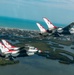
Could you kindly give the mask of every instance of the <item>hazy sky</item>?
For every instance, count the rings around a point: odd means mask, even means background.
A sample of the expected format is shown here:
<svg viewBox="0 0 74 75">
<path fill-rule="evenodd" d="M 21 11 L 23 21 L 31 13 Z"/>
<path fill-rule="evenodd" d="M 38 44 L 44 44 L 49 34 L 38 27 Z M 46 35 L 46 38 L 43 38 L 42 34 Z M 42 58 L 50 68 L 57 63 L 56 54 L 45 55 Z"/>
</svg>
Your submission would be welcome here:
<svg viewBox="0 0 74 75">
<path fill-rule="evenodd" d="M 0 0 L 0 16 L 6 16 L 20 18 L 26 19 L 39 20 L 43 21 L 42 17 L 43 19 L 43 17 L 47 17 L 51 22 L 56 23 L 69 24 L 74 21 L 74 0 Z"/>
</svg>

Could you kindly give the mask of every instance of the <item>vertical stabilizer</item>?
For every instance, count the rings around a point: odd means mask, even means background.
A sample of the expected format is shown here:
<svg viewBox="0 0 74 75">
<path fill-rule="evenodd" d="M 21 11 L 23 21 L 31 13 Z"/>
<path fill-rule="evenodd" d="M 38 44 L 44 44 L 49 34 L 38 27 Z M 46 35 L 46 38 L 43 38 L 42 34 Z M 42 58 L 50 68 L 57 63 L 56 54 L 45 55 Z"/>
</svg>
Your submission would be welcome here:
<svg viewBox="0 0 74 75">
<path fill-rule="evenodd" d="M 37 23 L 36 23 L 41 32 L 41 33 L 45 33 L 46 31 L 46 30 L 41 24 Z"/>
<path fill-rule="evenodd" d="M 9 50 L 0 42 L 0 49 L 2 53 L 4 53 Z"/>
<path fill-rule="evenodd" d="M 0 42 L 0 49 L 3 54 L 16 54 L 20 51 L 15 50 L 11 50 L 9 49 L 4 45 Z"/>
<path fill-rule="evenodd" d="M 12 48 L 13 46 L 9 44 L 6 40 L 2 39 L 2 43 L 8 48 Z"/>
<path fill-rule="evenodd" d="M 43 18 L 43 19 L 47 25 L 49 29 L 50 30 L 54 30 L 52 29 L 58 28 L 52 24 L 47 18 Z"/>
</svg>

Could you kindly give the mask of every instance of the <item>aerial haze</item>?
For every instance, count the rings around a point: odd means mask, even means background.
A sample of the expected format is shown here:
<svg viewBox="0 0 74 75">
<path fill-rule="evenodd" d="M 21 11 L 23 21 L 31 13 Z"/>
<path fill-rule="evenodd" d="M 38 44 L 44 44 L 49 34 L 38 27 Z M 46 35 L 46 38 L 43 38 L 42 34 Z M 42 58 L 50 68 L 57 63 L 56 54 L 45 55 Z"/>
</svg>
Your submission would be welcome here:
<svg viewBox="0 0 74 75">
<path fill-rule="evenodd" d="M 74 21 L 74 16 L 73 18 L 74 12 L 74 8 L 73 10 L 74 5 L 74 1 L 72 0 L 61 0 L 63 1 L 55 0 L 0 0 L 0 16 L 4 16 L 16 18 L 28 19 L 32 20 L 36 20 L 43 21 L 42 18 L 43 17 L 47 17 L 51 22 L 55 23 L 66 24 L 67 25 Z"/>
</svg>

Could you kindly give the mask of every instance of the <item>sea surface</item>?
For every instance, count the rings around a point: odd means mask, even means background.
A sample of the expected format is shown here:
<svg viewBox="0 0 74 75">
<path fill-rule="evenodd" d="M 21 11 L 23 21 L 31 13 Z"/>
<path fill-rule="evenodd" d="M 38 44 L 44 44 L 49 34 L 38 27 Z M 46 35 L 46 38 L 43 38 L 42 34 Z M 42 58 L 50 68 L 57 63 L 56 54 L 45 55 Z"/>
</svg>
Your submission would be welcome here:
<svg viewBox="0 0 74 75">
<path fill-rule="evenodd" d="M 0 16 L 0 27 L 14 28 L 24 29 L 33 30 L 39 30 L 39 29 L 36 24 L 36 22 L 39 22 L 43 27 L 44 25 L 44 28 L 48 29 L 48 28 L 44 21 L 38 21 L 34 20 L 36 21 L 33 20 L 21 19 L 16 18 L 4 17 Z M 65 25 L 63 24 L 54 23 L 54 25 L 63 27 Z"/>
</svg>

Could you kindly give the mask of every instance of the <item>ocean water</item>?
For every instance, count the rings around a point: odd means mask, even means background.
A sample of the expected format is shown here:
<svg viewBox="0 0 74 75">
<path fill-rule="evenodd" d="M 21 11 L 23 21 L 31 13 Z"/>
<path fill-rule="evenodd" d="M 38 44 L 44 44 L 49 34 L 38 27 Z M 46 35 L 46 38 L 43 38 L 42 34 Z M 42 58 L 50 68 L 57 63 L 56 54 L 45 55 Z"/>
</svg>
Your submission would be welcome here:
<svg viewBox="0 0 74 75">
<path fill-rule="evenodd" d="M 36 24 L 36 22 L 39 22 L 46 30 L 47 28 L 47 26 L 44 21 L 36 21 L 32 20 L 20 19 L 16 18 L 4 17 L 0 17 L 0 27 L 16 28 L 24 29 L 33 30 L 39 30 L 39 29 Z M 59 24 L 55 23 L 54 25 L 59 26 L 65 26 L 63 24 Z"/>
</svg>

